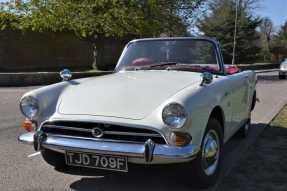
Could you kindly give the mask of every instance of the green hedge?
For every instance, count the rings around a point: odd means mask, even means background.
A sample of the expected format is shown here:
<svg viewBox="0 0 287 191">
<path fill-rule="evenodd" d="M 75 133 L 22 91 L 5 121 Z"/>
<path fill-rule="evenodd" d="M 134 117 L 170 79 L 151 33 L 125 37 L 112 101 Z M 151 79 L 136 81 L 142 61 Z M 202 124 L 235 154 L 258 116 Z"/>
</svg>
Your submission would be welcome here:
<svg viewBox="0 0 287 191">
<path fill-rule="evenodd" d="M 21 29 L 20 24 L 20 19 L 22 19 L 14 14 L 4 12 L 0 12 L 0 30 L 10 29 L 14 30 Z"/>
</svg>

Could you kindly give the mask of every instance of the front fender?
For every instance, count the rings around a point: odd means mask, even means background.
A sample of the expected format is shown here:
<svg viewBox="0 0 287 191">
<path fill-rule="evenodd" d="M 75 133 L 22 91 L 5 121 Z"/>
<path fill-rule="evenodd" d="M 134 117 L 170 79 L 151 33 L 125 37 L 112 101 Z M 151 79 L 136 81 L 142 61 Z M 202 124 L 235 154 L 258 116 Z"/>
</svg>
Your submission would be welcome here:
<svg viewBox="0 0 287 191">
<path fill-rule="evenodd" d="M 46 86 L 35 90 L 30 91 L 23 95 L 21 99 L 22 99 L 27 96 L 31 96 L 37 99 L 39 104 L 39 114 L 36 120 L 37 124 L 41 124 L 43 121 L 47 120 L 50 116 L 54 114 L 58 101 L 59 98 L 61 94 L 67 87 L 71 86 L 71 82 L 61 82 L 55 84 Z"/>
<path fill-rule="evenodd" d="M 187 110 L 190 116 L 188 117 L 190 118 L 189 122 L 185 128 L 188 133 L 192 136 L 192 143 L 200 146 L 207 126 L 208 121 L 214 108 L 218 107 L 221 108 L 223 115 L 224 113 L 223 119 L 227 118 L 230 119 L 231 115 L 230 101 L 226 97 L 226 91 L 225 80 L 227 80 L 225 76 L 221 76 L 214 80 L 211 84 L 204 86 L 199 86 L 194 92 L 194 87 L 190 90 L 186 89 L 185 92 L 181 92 L 178 99 L 184 100 L 183 103 Z M 223 128 L 226 126 L 223 124 Z"/>
</svg>

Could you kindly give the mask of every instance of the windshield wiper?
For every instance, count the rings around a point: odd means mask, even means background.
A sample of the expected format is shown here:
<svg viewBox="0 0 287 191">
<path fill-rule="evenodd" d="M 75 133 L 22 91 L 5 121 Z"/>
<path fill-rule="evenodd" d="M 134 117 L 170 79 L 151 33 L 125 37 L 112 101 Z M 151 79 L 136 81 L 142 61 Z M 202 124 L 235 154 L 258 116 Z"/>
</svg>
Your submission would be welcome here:
<svg viewBox="0 0 287 191">
<path fill-rule="evenodd" d="M 137 66 L 131 66 L 126 69 L 131 70 L 148 70 L 156 68 L 157 69 L 161 69 L 161 67 L 168 66 L 176 66 L 179 64 L 176 62 L 160 62 L 158 63 L 149 65 Z"/>
<path fill-rule="evenodd" d="M 153 65 L 148 65 L 140 67 L 140 69 L 147 69 L 156 68 L 160 68 L 166 66 L 175 66 L 179 63 L 175 62 L 159 62 L 161 63 L 151 64 Z"/>
</svg>

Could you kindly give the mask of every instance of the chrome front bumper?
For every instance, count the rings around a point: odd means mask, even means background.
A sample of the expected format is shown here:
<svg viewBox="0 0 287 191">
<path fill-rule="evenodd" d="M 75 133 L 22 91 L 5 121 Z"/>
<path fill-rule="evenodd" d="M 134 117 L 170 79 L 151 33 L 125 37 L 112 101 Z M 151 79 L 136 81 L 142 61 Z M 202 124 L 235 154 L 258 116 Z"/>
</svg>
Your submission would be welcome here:
<svg viewBox="0 0 287 191">
<path fill-rule="evenodd" d="M 189 161 L 195 158 L 198 151 L 198 147 L 192 144 L 185 146 L 181 147 L 168 145 L 156 144 L 150 139 L 143 144 L 134 143 L 112 142 L 102 141 L 98 141 L 90 139 L 82 139 L 70 137 L 66 137 L 54 135 L 47 135 L 41 132 L 26 133 L 19 136 L 19 141 L 23 143 L 30 144 L 34 145 L 35 150 L 48 149 L 63 153 L 67 150 L 72 151 L 85 152 L 106 154 L 128 156 L 129 162 L 136 163 L 145 163 L 149 164 L 154 163 L 175 163 L 180 162 Z"/>
</svg>

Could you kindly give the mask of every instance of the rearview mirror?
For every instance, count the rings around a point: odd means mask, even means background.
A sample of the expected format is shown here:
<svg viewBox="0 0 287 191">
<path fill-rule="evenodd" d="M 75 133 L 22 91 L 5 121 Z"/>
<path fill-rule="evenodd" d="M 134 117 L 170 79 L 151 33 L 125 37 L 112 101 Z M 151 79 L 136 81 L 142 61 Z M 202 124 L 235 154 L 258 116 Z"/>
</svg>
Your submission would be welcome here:
<svg viewBox="0 0 287 191">
<path fill-rule="evenodd" d="M 200 85 L 202 86 L 208 84 L 210 84 L 213 80 L 213 74 L 212 74 L 209 72 L 203 72 L 202 75 L 202 81 Z"/>
</svg>

